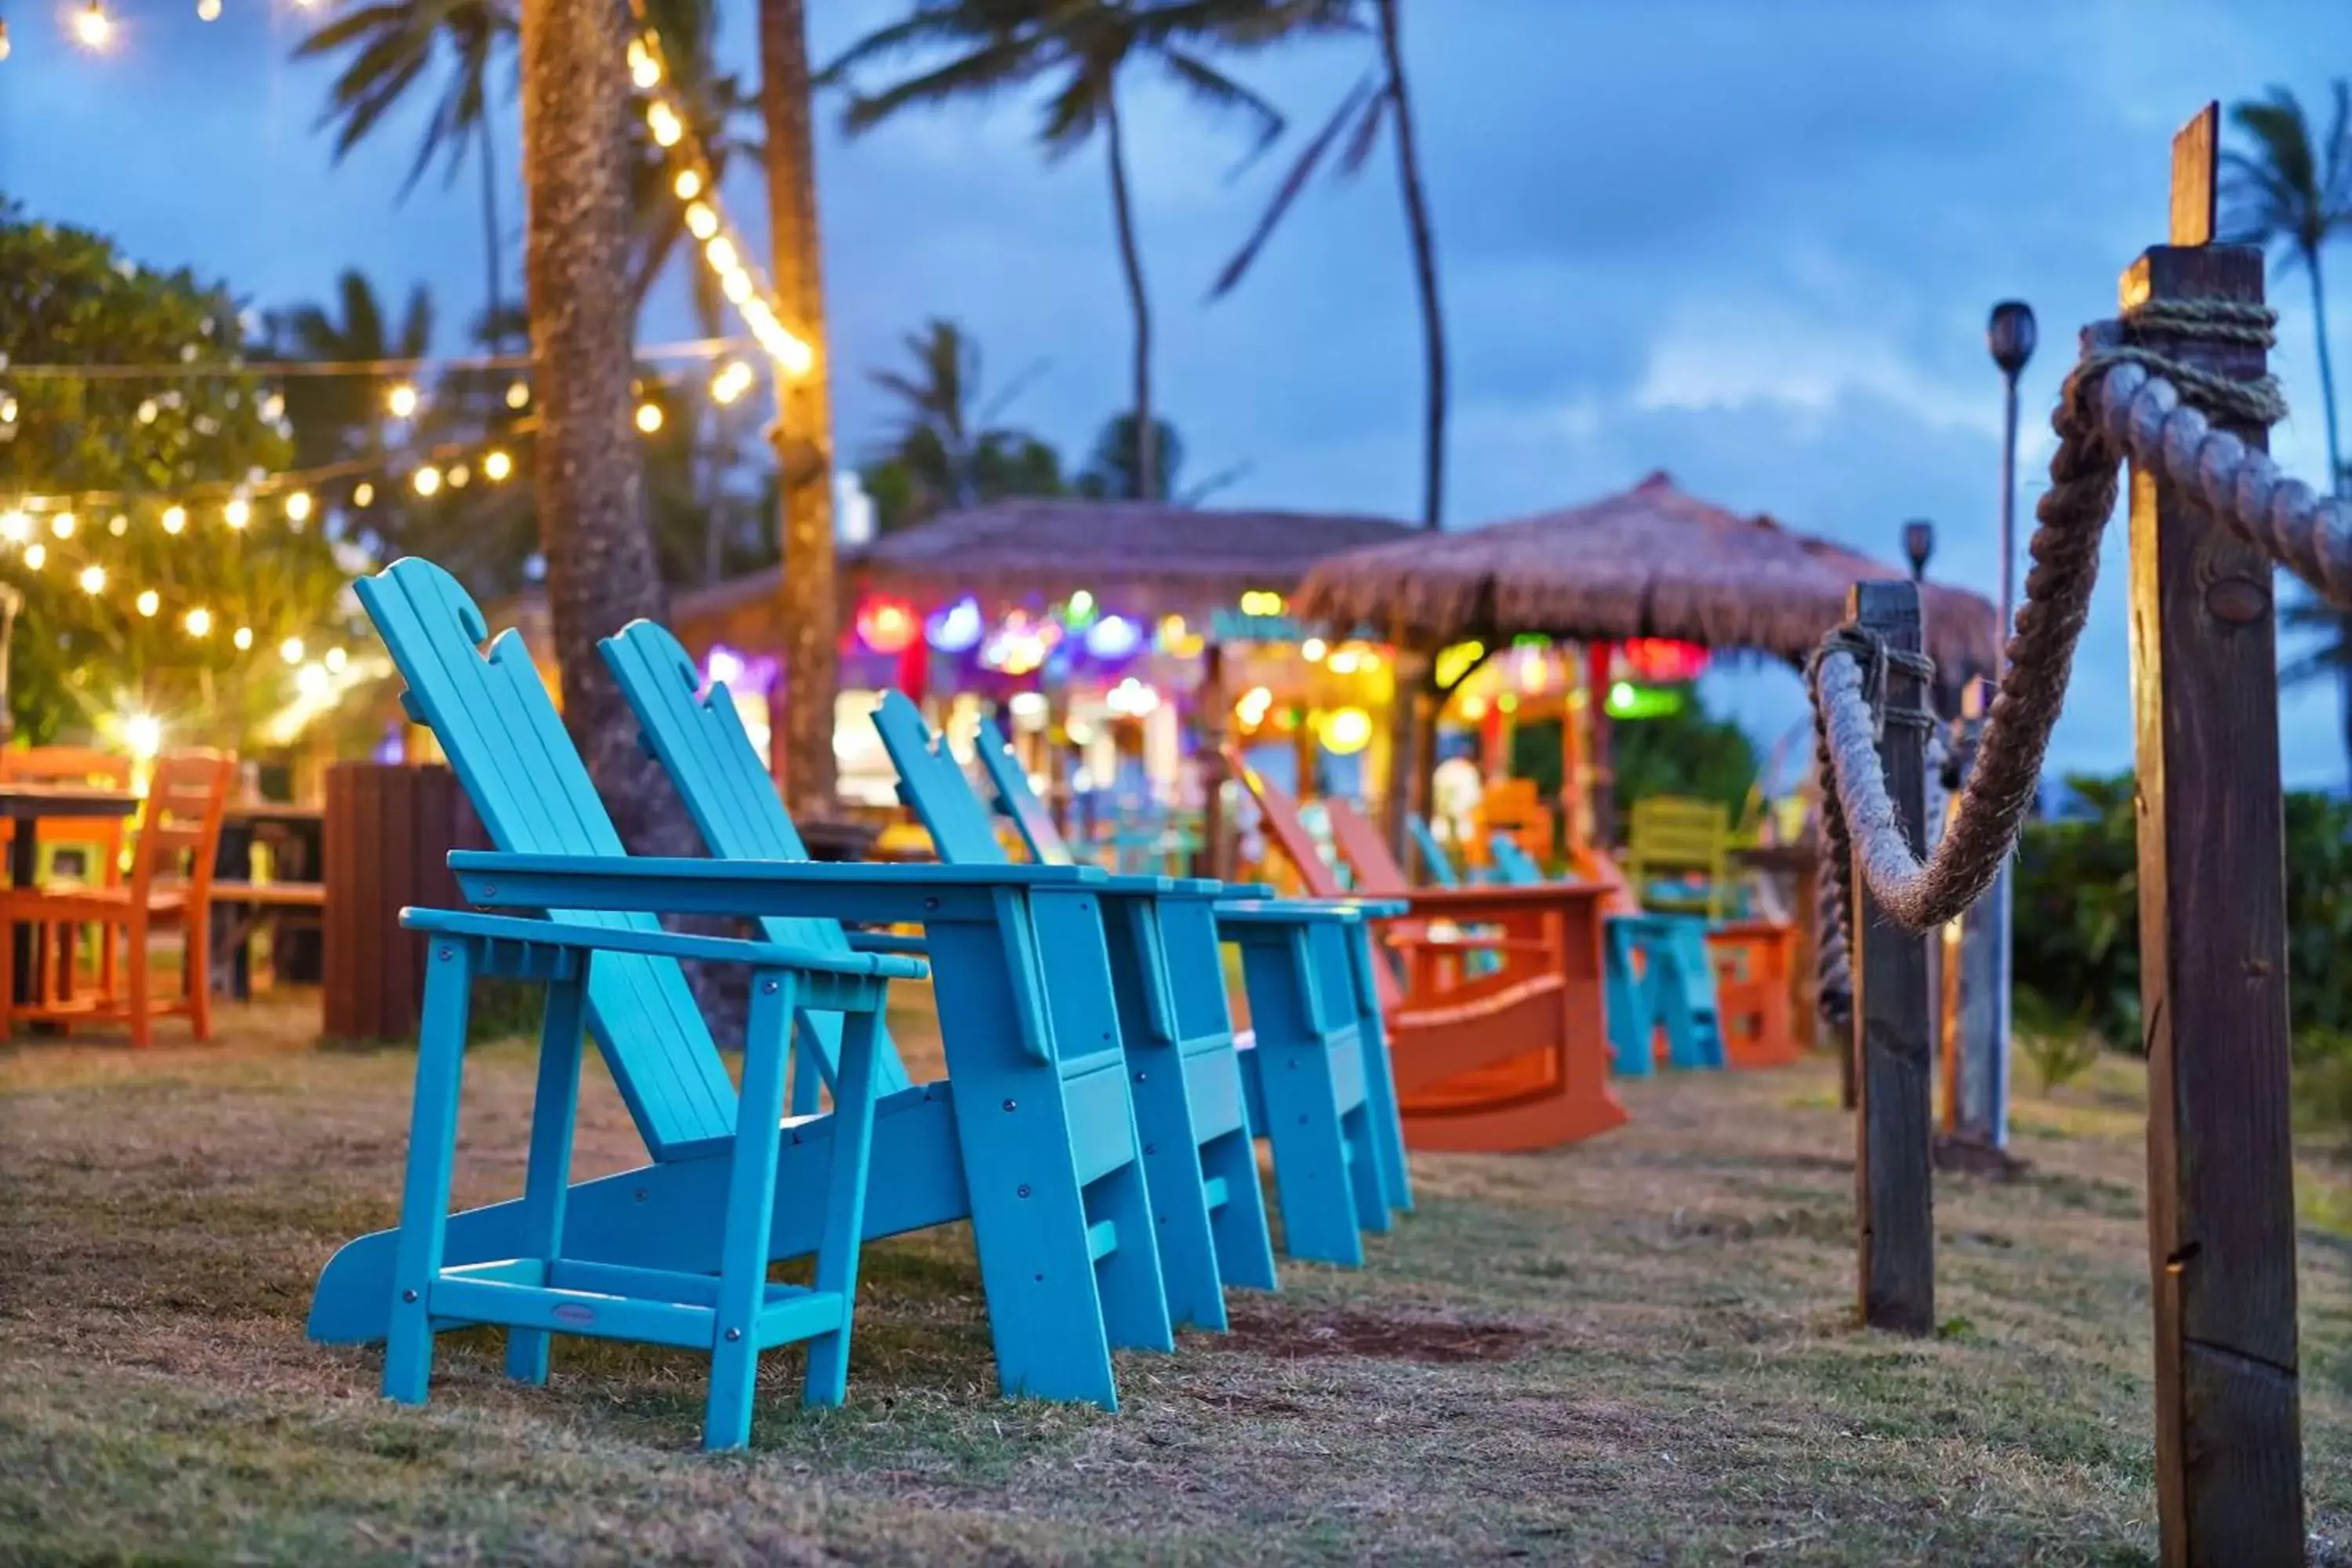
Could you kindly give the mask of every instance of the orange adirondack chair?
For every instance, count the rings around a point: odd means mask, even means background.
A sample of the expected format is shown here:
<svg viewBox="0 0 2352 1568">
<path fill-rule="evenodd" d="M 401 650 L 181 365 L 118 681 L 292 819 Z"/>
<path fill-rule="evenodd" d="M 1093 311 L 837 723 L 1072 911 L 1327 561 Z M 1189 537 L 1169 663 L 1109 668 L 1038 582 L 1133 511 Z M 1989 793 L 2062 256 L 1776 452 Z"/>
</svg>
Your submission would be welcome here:
<svg viewBox="0 0 2352 1568">
<path fill-rule="evenodd" d="M 1401 985 L 1384 963 L 1374 978 L 1388 1027 L 1405 1140 L 1414 1149 L 1462 1152 L 1519 1152 L 1556 1147 L 1622 1125 L 1628 1116 L 1609 1088 L 1599 889 L 1587 886 L 1412 888 L 1382 848 L 1393 885 L 1371 885 L 1360 866 L 1360 895 L 1407 901 L 1411 914 L 1386 923 L 1382 940 L 1405 959 L 1406 978 Z M 1319 855 L 1293 798 L 1229 751 L 1229 767 L 1256 799 L 1269 833 L 1313 898 L 1348 896 Z M 1332 831 L 1379 842 L 1360 816 L 1345 808 L 1332 812 Z M 1490 952 L 1501 961 L 1494 973 L 1465 977 L 1461 960 L 1469 952 Z M 1447 935 L 1433 929 L 1438 922 L 1493 931 L 1495 935 Z"/>
<path fill-rule="evenodd" d="M 0 749 L 0 780 L 62 784 L 87 784 L 128 791 L 133 775 L 128 756 L 80 746 L 47 746 L 25 749 Z M 79 852 L 82 868 L 74 881 L 84 886 L 119 887 L 124 824 L 117 817 L 44 822 L 38 828 L 38 844 Z M 39 927 L 36 939 L 37 995 L 46 1003 L 62 984 L 68 987 L 74 963 L 73 926 Z M 100 942 L 99 984 L 110 990 L 114 983 L 117 946 L 114 929 L 102 928 Z M 0 824 L 0 851 L 5 851 L 13 841 L 14 824 Z"/>
</svg>

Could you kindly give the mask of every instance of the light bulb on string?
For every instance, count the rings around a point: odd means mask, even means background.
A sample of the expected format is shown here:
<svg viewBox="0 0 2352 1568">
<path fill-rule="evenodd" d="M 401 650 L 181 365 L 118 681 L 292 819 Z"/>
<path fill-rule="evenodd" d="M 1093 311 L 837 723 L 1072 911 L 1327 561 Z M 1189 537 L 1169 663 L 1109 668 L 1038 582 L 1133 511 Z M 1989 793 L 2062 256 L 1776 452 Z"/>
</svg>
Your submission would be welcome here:
<svg viewBox="0 0 2352 1568">
<path fill-rule="evenodd" d="M 705 257 L 714 270 L 723 274 L 735 270 L 740 264 L 733 243 L 724 235 L 713 235 L 705 245 Z"/>
<path fill-rule="evenodd" d="M 142 617 L 152 618 L 160 610 L 160 595 L 154 589 L 142 590 L 137 596 L 134 606 Z"/>
<path fill-rule="evenodd" d="M 513 470 L 512 459 L 509 454 L 500 449 L 493 449 L 484 455 L 481 465 L 484 477 L 492 483 L 499 483 L 509 478 Z"/>
<path fill-rule="evenodd" d="M 72 512 L 60 512 L 51 520 L 51 532 L 60 540 L 72 537 L 76 531 L 78 519 Z"/>
<path fill-rule="evenodd" d="M 664 414 L 657 405 L 648 402 L 640 405 L 635 413 L 635 420 L 636 426 L 643 434 L 651 435 L 659 431 L 664 422 Z"/>
<path fill-rule="evenodd" d="M 83 47 L 94 52 L 103 50 L 111 42 L 115 23 L 98 0 L 90 0 L 89 4 L 76 14 L 72 25 L 75 39 Z"/>
<path fill-rule="evenodd" d="M 221 0 L 197 0 L 196 13 L 200 20 L 208 23 L 218 19 L 222 11 Z"/>
<path fill-rule="evenodd" d="M 306 491 L 297 489 L 288 496 L 285 502 L 285 513 L 289 520 L 298 524 L 304 522 L 310 517 L 313 508 L 312 497 Z"/>
<path fill-rule="evenodd" d="M 356 508 L 363 509 L 371 505 L 374 498 L 374 487 L 371 482 L 362 481 L 354 488 L 352 497 L 352 505 Z"/>
<path fill-rule="evenodd" d="M 188 635 L 200 638 L 208 637 L 212 627 L 212 616 L 208 609 L 198 607 L 189 610 L 184 619 L 184 625 Z"/>
<path fill-rule="evenodd" d="M 165 509 L 161 517 L 161 524 L 167 534 L 177 535 L 184 530 L 187 522 L 187 514 L 184 509 L 177 504 Z"/>
<path fill-rule="evenodd" d="M 684 133 L 683 124 L 674 109 L 666 101 L 655 100 L 646 110 L 647 123 L 657 144 L 664 148 L 675 145 Z"/>
<path fill-rule="evenodd" d="M 739 305 L 751 297 L 751 275 L 740 267 L 719 279 L 719 291 L 727 296 L 728 304 Z"/>
<path fill-rule="evenodd" d="M 530 401 L 530 383 L 522 381 L 511 381 L 507 384 L 507 407 L 519 408 Z"/>
<path fill-rule="evenodd" d="M 340 673 L 345 667 L 348 661 L 348 657 L 345 649 L 339 647 L 330 647 L 323 656 L 324 666 L 329 671 Z"/>
<path fill-rule="evenodd" d="M 109 534 L 114 537 L 123 537 L 129 531 L 130 521 L 126 515 L 118 513 L 110 519 L 108 527 Z"/>
<path fill-rule="evenodd" d="M 302 639 L 298 637 L 290 637 L 281 643 L 278 650 L 282 659 L 289 665 L 299 665 L 304 657 L 305 647 Z"/>
<path fill-rule="evenodd" d="M 412 485 L 417 494 L 422 497 L 430 498 L 440 489 L 443 477 L 437 468 L 430 465 L 417 468 L 412 479 Z"/>
<path fill-rule="evenodd" d="M 711 207 L 700 202 L 693 202 L 687 209 L 685 221 L 689 231 L 698 241 L 707 241 L 716 235 L 719 226 L 717 215 Z"/>
<path fill-rule="evenodd" d="M 25 548 L 22 557 L 25 565 L 28 570 L 38 571 L 45 565 L 47 552 L 45 545 L 35 542 Z"/>
<path fill-rule="evenodd" d="M 688 168 L 680 171 L 676 177 L 673 187 L 677 199 L 690 201 L 700 194 L 703 184 L 702 176 L 697 169 Z"/>
<path fill-rule="evenodd" d="M 387 395 L 387 407 L 394 417 L 404 420 L 412 417 L 416 411 L 420 396 L 413 384 L 403 383 L 393 387 Z"/>
<path fill-rule="evenodd" d="M 19 412 L 17 400 L 13 395 L 0 394 L 0 425 L 12 425 L 16 423 Z"/>
<path fill-rule="evenodd" d="M 660 82 L 662 72 L 659 61 L 642 38 L 633 38 L 628 46 L 627 58 L 633 84 L 640 90 L 649 90 Z"/>
<path fill-rule="evenodd" d="M 224 508 L 223 518 L 226 525 L 233 530 L 243 530 L 250 521 L 250 505 L 243 497 L 230 499 Z"/>
<path fill-rule="evenodd" d="M 104 589 L 108 575 L 102 567 L 93 564 L 85 567 L 78 576 L 79 584 L 85 594 L 95 595 Z"/>
<path fill-rule="evenodd" d="M 240 651 L 250 650 L 254 641 L 254 634 L 250 626 L 239 626 L 233 635 L 232 641 L 235 647 Z"/>
<path fill-rule="evenodd" d="M 449 486 L 454 489 L 464 489 L 471 479 L 471 471 L 466 464 L 459 463 L 452 466 L 448 470 L 446 477 Z"/>
<path fill-rule="evenodd" d="M 21 510 L 13 509 L 0 513 L 0 541 L 20 544 L 29 538 L 32 531 L 32 522 L 28 514 Z"/>
</svg>

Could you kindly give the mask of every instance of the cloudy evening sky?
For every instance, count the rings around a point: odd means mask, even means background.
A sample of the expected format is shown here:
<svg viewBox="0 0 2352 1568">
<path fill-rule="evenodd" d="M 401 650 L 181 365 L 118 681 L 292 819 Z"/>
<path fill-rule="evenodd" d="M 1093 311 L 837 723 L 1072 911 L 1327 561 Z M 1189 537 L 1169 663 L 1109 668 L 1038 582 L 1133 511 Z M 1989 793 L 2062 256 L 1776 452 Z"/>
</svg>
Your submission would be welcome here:
<svg viewBox="0 0 2352 1568">
<path fill-rule="evenodd" d="M 2048 410 L 2082 321 L 2112 310 L 2117 271 L 2163 232 L 2168 137 L 2200 103 L 2288 85 L 2316 107 L 2331 74 L 2352 72 L 2352 4 L 2343 0 L 1967 0 L 1952 4 L 1836 0 L 1405 0 L 1407 39 L 1453 348 L 1454 404 L 1447 515 L 1456 527 L 1590 500 L 1662 467 L 1693 492 L 1892 557 L 1905 517 L 1937 521 L 1935 575 L 1994 588 L 2000 395 L 1981 335 L 1990 302 L 2014 294 L 2037 309 L 2043 347 L 2025 375 L 2024 505 L 2039 493 Z M 189 0 L 120 0 L 120 47 L 95 59 L 66 46 L 48 2 L 9 7 L 15 53 L 0 68 L 0 188 L 38 216 L 101 228 L 149 264 L 189 264 L 268 307 L 325 296 L 340 268 L 362 266 L 385 295 L 429 283 L 449 353 L 483 293 L 472 178 L 395 200 L 423 109 L 403 114 L 338 169 L 312 126 L 330 72 L 287 58 L 310 19 L 286 0 L 234 0 L 206 26 Z M 1141 76 L 1130 108 L 1139 216 L 1158 315 L 1160 401 L 1182 429 L 1192 478 L 1246 465 L 1221 502 L 1411 515 L 1419 488 L 1420 342 L 1398 198 L 1386 153 L 1354 184 L 1313 190 L 1235 298 L 1200 302 L 1287 153 L 1232 177 L 1242 133 Z M 819 161 L 841 445 L 853 457 L 877 437 L 884 409 L 862 375 L 930 315 L 955 318 L 979 339 L 996 383 L 1045 362 L 1007 415 L 1077 455 L 1124 395 L 1128 326 L 1098 150 L 1049 166 L 1033 150 L 1034 105 L 1015 97 L 907 119 L 850 143 L 825 113 Z M 2118 541 L 2116 537 L 2054 760 L 2060 769 L 2126 767 L 2131 747 Z M 2273 444 L 2289 468 L 2317 483 L 2324 445 L 2307 283 L 2273 275 L 2284 325 L 2276 363 L 2297 415 Z M 1234 64 L 1307 132 L 1364 68 L 1367 48 L 1343 42 Z M 2290 698 L 2283 717 L 2289 783 L 2333 785 L 2345 771 L 2334 696 L 2321 689 Z M 1795 681 L 1764 675 L 1723 684 L 1719 695 L 1767 740 L 1801 710 Z M 814 50 L 822 60 L 898 8 L 898 0 L 811 0 Z M 512 100 L 502 105 L 510 278 L 520 274 Z M 728 0 L 719 47 L 750 79 L 751 5 Z M 755 241 L 765 233 L 760 190 L 742 177 L 730 206 Z M 674 290 L 644 323 L 648 340 L 690 331 Z M 2352 376 L 2352 288 L 2338 284 L 2335 351 Z M 2352 244 L 2337 245 L 2336 276 L 2352 280 Z"/>
</svg>

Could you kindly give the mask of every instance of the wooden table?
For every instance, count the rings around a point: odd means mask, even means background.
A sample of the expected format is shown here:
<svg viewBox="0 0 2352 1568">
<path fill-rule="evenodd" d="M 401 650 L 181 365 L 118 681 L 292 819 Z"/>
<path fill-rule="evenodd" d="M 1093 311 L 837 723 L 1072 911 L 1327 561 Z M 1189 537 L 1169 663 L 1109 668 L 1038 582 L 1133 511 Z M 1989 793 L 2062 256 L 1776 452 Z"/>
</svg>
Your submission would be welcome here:
<svg viewBox="0 0 2352 1568">
<path fill-rule="evenodd" d="M 323 884 L 324 806 L 260 800 L 230 803 L 225 809 L 215 876 L 237 883 L 253 879 L 253 849 L 257 841 L 269 841 L 273 847 L 273 880 L 279 882 Z M 273 958 L 280 976 L 295 984 L 319 984 L 322 976 L 321 931 L 307 922 L 291 929 L 280 928 L 284 952 Z M 229 994 L 241 999 L 249 994 L 249 951 L 241 932 L 228 921 L 229 911 L 216 907 L 214 917 L 214 951 L 217 960 L 226 956 Z"/>
<path fill-rule="evenodd" d="M 43 820 L 125 818 L 138 812 L 142 797 L 131 792 L 77 785 L 0 782 L 0 816 L 15 825 L 9 857 L 9 886 L 26 890 L 37 885 L 39 865 L 37 824 Z M 35 930 L 31 924 L 19 922 L 12 934 L 14 948 L 13 1000 L 19 1004 L 31 1003 L 37 993 Z"/>
</svg>

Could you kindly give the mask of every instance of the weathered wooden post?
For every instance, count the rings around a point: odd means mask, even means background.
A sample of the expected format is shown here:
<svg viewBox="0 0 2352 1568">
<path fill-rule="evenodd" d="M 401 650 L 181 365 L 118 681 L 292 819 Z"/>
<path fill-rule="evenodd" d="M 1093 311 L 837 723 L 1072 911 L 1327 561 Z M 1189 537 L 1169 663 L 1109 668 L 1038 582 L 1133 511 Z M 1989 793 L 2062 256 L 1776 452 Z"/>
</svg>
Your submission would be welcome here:
<svg viewBox="0 0 2352 1568">
<path fill-rule="evenodd" d="M 2130 496 L 2130 619 L 2137 727 L 2142 1003 L 2149 1079 L 2149 1225 L 2154 1285 L 2157 1478 L 2164 1563 L 2169 1565 L 2300 1563 L 2305 1560 L 2275 638 L 2270 557 L 2223 526 L 2197 499 L 2134 466 Z M 2212 245 L 2218 106 L 2210 105 L 2174 140 L 2169 245 L 2148 249 L 2123 277 L 2122 304 L 2209 300 L 2261 302 L 2264 258 L 2256 248 Z M 2245 381 L 2264 374 L 2261 346 L 2163 336 L 2148 329 L 2140 341 L 2204 372 Z M 2263 430 L 2217 417 L 2216 426 L 2266 448 Z"/>
<path fill-rule="evenodd" d="M 1853 874 L 1853 1002 L 1858 1089 L 1856 1181 L 1860 1296 L 1864 1326 L 1925 1335 L 1935 1326 L 1931 1152 L 1931 1038 L 1935 1022 L 1928 936 L 1906 931 L 1882 912 L 1867 887 L 1858 854 Z M 1880 699 L 1885 721 L 1878 752 L 1892 804 L 1914 856 L 1924 855 L 1927 734 L 1916 720 L 1924 714 L 1924 681 L 1898 658 L 1887 662 Z M 1868 582 L 1850 590 L 1848 616 L 1895 655 L 1918 655 L 1923 646 L 1919 590 L 1912 582 Z"/>
</svg>

